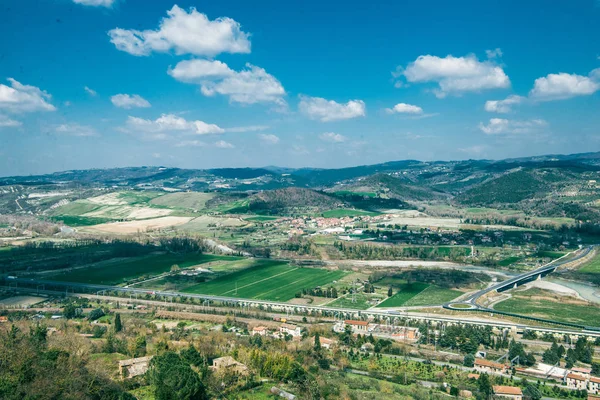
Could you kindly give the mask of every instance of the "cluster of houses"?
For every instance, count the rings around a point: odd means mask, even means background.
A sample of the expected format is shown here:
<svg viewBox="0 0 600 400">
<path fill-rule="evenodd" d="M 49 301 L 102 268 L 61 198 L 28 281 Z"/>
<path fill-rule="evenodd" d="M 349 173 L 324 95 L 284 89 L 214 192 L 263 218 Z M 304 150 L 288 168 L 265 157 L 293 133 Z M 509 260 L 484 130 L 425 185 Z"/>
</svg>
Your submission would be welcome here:
<svg viewBox="0 0 600 400">
<path fill-rule="evenodd" d="M 378 216 L 365 216 L 332 218 L 318 217 L 283 218 L 273 223 L 276 225 L 289 228 L 288 233 L 290 236 L 303 235 L 307 229 L 312 231 L 316 229 L 319 233 L 326 234 L 338 234 L 346 232 L 345 227 L 353 227 L 355 223 L 375 223 L 390 220 L 392 215 L 380 215 Z"/>
<path fill-rule="evenodd" d="M 264 326 L 257 326 L 252 329 L 251 334 L 265 337 L 268 336 L 280 339 L 283 339 L 287 336 L 291 336 L 292 338 L 297 340 L 302 337 L 302 330 L 300 326 L 292 324 L 287 323 L 283 323 L 276 329 L 271 329 Z"/>
<path fill-rule="evenodd" d="M 399 341 L 416 342 L 420 336 L 419 329 L 411 327 L 390 325 L 373 323 L 368 321 L 356 320 L 346 320 L 334 323 L 333 330 L 338 333 L 342 333 L 346 330 L 346 326 L 350 327 L 353 334 L 370 335 L 372 334 L 375 337 L 379 337 Z"/>
<path fill-rule="evenodd" d="M 540 363 L 534 368 L 516 368 L 517 371 L 524 374 L 534 376 L 538 378 L 549 378 L 564 382 L 567 388 L 574 390 L 586 390 L 591 394 L 600 394 L 600 378 L 591 375 L 591 369 L 587 368 L 575 367 L 569 370 L 555 366 Z M 496 362 L 481 358 L 476 358 L 474 364 L 475 372 L 499 375 L 509 374 L 511 366 L 507 364 Z"/>
</svg>

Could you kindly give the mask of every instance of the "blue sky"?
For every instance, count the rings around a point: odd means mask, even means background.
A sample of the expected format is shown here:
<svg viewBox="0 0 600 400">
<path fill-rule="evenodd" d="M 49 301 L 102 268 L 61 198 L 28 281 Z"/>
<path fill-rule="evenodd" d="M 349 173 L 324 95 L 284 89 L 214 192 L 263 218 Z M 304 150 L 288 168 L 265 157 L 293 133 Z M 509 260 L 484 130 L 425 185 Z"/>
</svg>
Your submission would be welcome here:
<svg viewBox="0 0 600 400">
<path fill-rule="evenodd" d="M 428 1 L 412 2 L 316 1 L 288 2 L 264 0 L 259 2 L 221 0 L 217 2 L 142 0 L 4 0 L 1 6 L 0 43 L 0 175 L 46 173 L 60 170 L 125 166 L 160 165 L 193 168 L 279 165 L 291 167 L 337 167 L 404 159 L 438 160 L 515 157 L 540 154 L 600 151 L 600 3 L 594 0 L 549 1 Z"/>
</svg>

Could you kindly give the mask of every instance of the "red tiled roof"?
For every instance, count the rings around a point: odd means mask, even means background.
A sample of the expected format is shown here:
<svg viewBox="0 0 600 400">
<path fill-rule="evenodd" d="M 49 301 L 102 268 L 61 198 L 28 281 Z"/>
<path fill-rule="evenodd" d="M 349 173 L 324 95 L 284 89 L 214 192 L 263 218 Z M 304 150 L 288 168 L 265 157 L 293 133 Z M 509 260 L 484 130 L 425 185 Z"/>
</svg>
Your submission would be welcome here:
<svg viewBox="0 0 600 400">
<path fill-rule="evenodd" d="M 520 388 L 516 387 L 507 386 L 503 386 L 497 385 L 499 386 L 493 386 L 494 393 L 496 394 L 517 395 L 522 395 L 522 391 Z"/>
<path fill-rule="evenodd" d="M 498 363 L 484 359 L 478 358 L 476 359 L 475 360 L 475 365 L 479 365 L 498 369 L 504 369 L 506 366 L 503 364 Z"/>
<path fill-rule="evenodd" d="M 596 383 L 600 383 L 600 378 L 592 376 L 591 378 L 590 376 L 590 381 Z"/>
<path fill-rule="evenodd" d="M 567 376 L 568 379 L 572 379 L 581 381 L 585 381 L 586 379 L 586 378 L 580 375 L 572 373 L 569 373 Z"/>
<path fill-rule="evenodd" d="M 346 320 L 345 323 L 351 325 L 368 326 L 369 322 L 368 321 L 350 320 Z"/>
</svg>

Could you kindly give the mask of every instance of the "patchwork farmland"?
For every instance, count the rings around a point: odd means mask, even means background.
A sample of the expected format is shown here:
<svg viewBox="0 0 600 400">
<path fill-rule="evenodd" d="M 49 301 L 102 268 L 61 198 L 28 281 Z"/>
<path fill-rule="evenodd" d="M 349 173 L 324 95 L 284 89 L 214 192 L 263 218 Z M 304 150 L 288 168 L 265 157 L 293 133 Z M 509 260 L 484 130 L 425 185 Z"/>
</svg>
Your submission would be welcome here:
<svg viewBox="0 0 600 400">
<path fill-rule="evenodd" d="M 198 284 L 183 291 L 193 293 L 276 301 L 287 301 L 295 297 L 295 294 L 305 288 L 313 288 L 326 285 L 343 277 L 346 272 L 321 269 L 294 267 L 288 264 L 274 261 L 265 261 L 259 265 L 223 276 L 209 282 Z"/>
</svg>

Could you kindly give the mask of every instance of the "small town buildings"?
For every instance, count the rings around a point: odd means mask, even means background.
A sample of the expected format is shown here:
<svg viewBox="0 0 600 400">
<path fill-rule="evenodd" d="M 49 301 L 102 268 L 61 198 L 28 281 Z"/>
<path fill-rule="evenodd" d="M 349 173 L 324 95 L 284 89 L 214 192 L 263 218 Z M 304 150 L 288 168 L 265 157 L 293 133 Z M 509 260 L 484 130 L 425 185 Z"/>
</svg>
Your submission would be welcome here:
<svg viewBox="0 0 600 400">
<path fill-rule="evenodd" d="M 262 326 L 257 326 L 252 329 L 252 335 L 256 335 L 265 336 L 268 334 L 268 330 L 266 327 Z"/>
<path fill-rule="evenodd" d="M 586 378 L 590 378 L 591 374 L 591 369 L 589 368 L 577 367 L 573 367 L 571 370 L 571 372 L 582 376 Z"/>
<path fill-rule="evenodd" d="M 589 379 L 588 383 L 588 387 L 587 389 L 589 393 L 596 394 L 600 394 L 600 378 L 593 376 L 592 375 Z"/>
<path fill-rule="evenodd" d="M 297 337 L 301 337 L 302 336 L 301 329 L 299 326 L 291 324 L 284 323 L 279 327 L 279 331 L 280 335 L 290 335 L 295 338 Z"/>
<path fill-rule="evenodd" d="M 569 389 L 582 390 L 586 390 L 587 388 L 587 380 L 584 376 L 577 374 L 571 372 L 571 373 L 567 374 L 565 382 L 566 382 L 566 384 Z"/>
<path fill-rule="evenodd" d="M 324 348 L 328 350 L 336 344 L 337 342 L 334 340 L 322 337 L 319 337 L 319 341 L 322 348 Z"/>
<path fill-rule="evenodd" d="M 355 334 L 364 334 L 369 332 L 369 322 L 367 321 L 353 320 L 347 320 L 346 319 L 345 324 L 350 326 L 352 328 L 352 332 Z"/>
<path fill-rule="evenodd" d="M 0 323 L 7 323 L 8 321 L 8 317 L 6 316 L 0 316 Z"/>
<path fill-rule="evenodd" d="M 119 361 L 119 371 L 120 375 L 123 379 L 127 378 L 131 378 L 137 376 L 145 374 L 148 369 L 149 363 L 153 356 L 148 356 L 144 357 L 136 358 L 124 360 Z"/>
<path fill-rule="evenodd" d="M 507 369 L 507 365 L 484 359 L 477 358 L 474 363 L 474 367 L 476 371 L 480 373 L 501 374 L 505 373 Z"/>
<path fill-rule="evenodd" d="M 600 400 L 600 395 L 594 394 L 588 394 L 587 400 Z"/>
<path fill-rule="evenodd" d="M 391 334 L 392 338 L 395 340 L 404 341 L 402 340 L 411 341 L 416 341 L 419 337 L 419 332 L 418 328 L 404 327 L 402 327 L 397 331 Z"/>
<path fill-rule="evenodd" d="M 521 389 L 517 387 L 505 386 L 497 385 L 493 386 L 493 390 L 495 398 L 504 399 L 523 400 L 523 394 Z"/>
<path fill-rule="evenodd" d="M 214 359 L 210 368 L 217 372 L 228 372 L 230 371 L 238 375 L 247 375 L 249 372 L 247 366 L 237 361 L 231 356 L 227 356 Z"/>
</svg>

